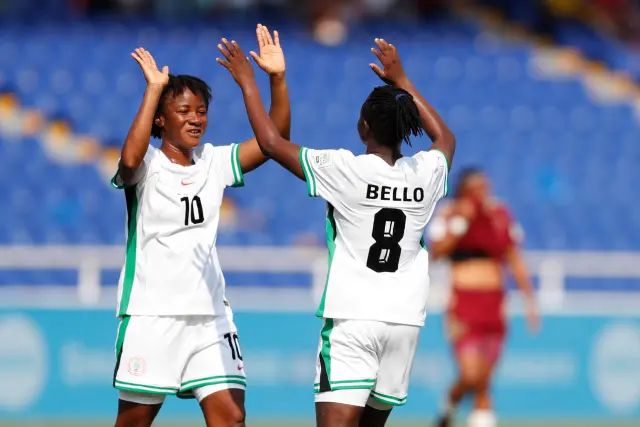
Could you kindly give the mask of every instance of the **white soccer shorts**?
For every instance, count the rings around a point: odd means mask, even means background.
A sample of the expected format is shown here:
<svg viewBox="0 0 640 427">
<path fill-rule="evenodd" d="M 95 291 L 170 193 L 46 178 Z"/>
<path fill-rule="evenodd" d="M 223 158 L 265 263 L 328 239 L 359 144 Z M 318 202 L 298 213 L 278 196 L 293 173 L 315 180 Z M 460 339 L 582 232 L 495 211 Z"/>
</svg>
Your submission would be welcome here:
<svg viewBox="0 0 640 427">
<path fill-rule="evenodd" d="M 158 396 L 157 400 L 148 403 L 161 403 L 165 395 L 177 395 L 186 398 L 197 396 L 201 400 L 202 394 L 198 395 L 197 390 L 205 388 L 210 394 L 216 391 L 233 388 L 245 389 L 246 385 L 246 377 L 236 327 L 231 316 L 193 316 L 124 316 L 119 323 L 116 345 L 116 364 L 114 376 L 114 387 L 121 391 L 121 396 L 131 396 L 131 392 Z"/>
<path fill-rule="evenodd" d="M 316 393 L 316 402 L 334 402 L 363 407 L 373 400 L 391 406 L 398 406 L 406 403 L 410 374 L 418 342 L 420 328 L 415 326 L 395 324 L 377 321 L 326 319 L 321 332 L 314 389 Z"/>
</svg>

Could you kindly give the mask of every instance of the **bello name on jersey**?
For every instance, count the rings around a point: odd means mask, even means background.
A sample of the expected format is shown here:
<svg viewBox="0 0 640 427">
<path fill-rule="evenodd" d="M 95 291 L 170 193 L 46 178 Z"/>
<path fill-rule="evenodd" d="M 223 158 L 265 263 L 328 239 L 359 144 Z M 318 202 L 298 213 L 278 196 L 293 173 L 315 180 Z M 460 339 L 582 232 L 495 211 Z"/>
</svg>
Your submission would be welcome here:
<svg viewBox="0 0 640 427">
<path fill-rule="evenodd" d="M 434 211 L 437 201 L 446 195 L 448 170 L 446 157 L 438 150 L 420 152 L 412 157 L 402 157 L 393 167 L 375 155 L 356 155 L 346 150 L 316 150 L 301 148 L 301 158 L 310 196 L 321 197 L 327 201 L 327 239 L 330 263 L 324 292 L 317 313 L 319 317 L 345 319 L 375 320 L 410 325 L 423 326 L 425 318 L 429 279 L 428 271 L 429 261 L 423 238 L 424 230 Z"/>
</svg>

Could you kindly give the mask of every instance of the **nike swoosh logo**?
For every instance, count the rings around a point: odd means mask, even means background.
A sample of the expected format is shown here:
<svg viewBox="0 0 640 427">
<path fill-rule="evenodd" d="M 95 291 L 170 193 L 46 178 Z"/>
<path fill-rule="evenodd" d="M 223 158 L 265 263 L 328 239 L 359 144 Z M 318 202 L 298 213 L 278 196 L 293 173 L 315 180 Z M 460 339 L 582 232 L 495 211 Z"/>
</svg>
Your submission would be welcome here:
<svg viewBox="0 0 640 427">
<path fill-rule="evenodd" d="M 238 365 L 237 367 L 238 371 L 240 371 L 244 368 L 243 367 L 242 365 Z"/>
</svg>

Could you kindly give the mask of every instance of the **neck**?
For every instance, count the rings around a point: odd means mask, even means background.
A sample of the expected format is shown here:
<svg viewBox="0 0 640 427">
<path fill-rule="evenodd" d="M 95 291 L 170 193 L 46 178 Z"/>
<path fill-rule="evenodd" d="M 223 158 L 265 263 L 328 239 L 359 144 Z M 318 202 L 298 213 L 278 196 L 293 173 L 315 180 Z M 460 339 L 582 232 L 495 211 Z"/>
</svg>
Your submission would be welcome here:
<svg viewBox="0 0 640 427">
<path fill-rule="evenodd" d="M 367 143 L 366 154 L 371 154 L 375 155 L 379 157 L 392 166 L 395 165 L 397 160 L 403 157 L 399 146 L 394 148 L 386 146 L 381 145 L 376 143 Z"/>
<path fill-rule="evenodd" d="M 172 163 L 178 164 L 184 166 L 188 166 L 193 164 L 193 150 L 189 148 L 190 149 L 184 149 L 178 148 L 175 144 L 170 141 L 163 139 L 161 150 L 167 157 Z"/>
</svg>

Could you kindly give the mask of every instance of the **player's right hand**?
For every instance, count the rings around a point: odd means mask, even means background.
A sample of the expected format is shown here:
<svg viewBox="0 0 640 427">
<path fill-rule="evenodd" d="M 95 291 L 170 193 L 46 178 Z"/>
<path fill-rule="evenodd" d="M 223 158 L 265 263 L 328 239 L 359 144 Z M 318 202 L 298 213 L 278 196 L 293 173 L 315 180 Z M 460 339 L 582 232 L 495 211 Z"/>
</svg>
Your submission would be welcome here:
<svg viewBox="0 0 640 427">
<path fill-rule="evenodd" d="M 217 62 L 229 71 L 234 79 L 241 88 L 247 84 L 255 80 L 253 68 L 248 58 L 244 53 L 239 45 L 234 41 L 229 42 L 226 38 L 222 38 L 222 44 L 218 44 L 218 48 L 223 55 L 225 59 L 216 58 Z"/>
<path fill-rule="evenodd" d="M 383 67 L 383 70 L 377 65 L 373 63 L 369 64 L 373 71 L 386 83 L 396 85 L 402 80 L 406 78 L 406 75 L 397 50 L 392 44 L 390 44 L 383 39 L 376 38 L 375 43 L 379 49 L 372 48 L 371 51 L 379 60 Z"/>
<path fill-rule="evenodd" d="M 163 88 L 169 83 L 169 70 L 168 66 L 164 66 L 160 72 L 153 57 L 150 53 L 143 48 L 135 48 L 135 51 L 130 54 L 138 63 L 144 74 L 148 86 L 162 87 Z"/>
<path fill-rule="evenodd" d="M 284 54 L 280 44 L 279 35 L 277 31 L 273 31 L 273 37 L 266 26 L 258 24 L 256 29 L 256 33 L 259 46 L 259 54 L 252 51 L 250 53 L 257 65 L 271 76 L 284 75 L 286 68 Z"/>
</svg>

